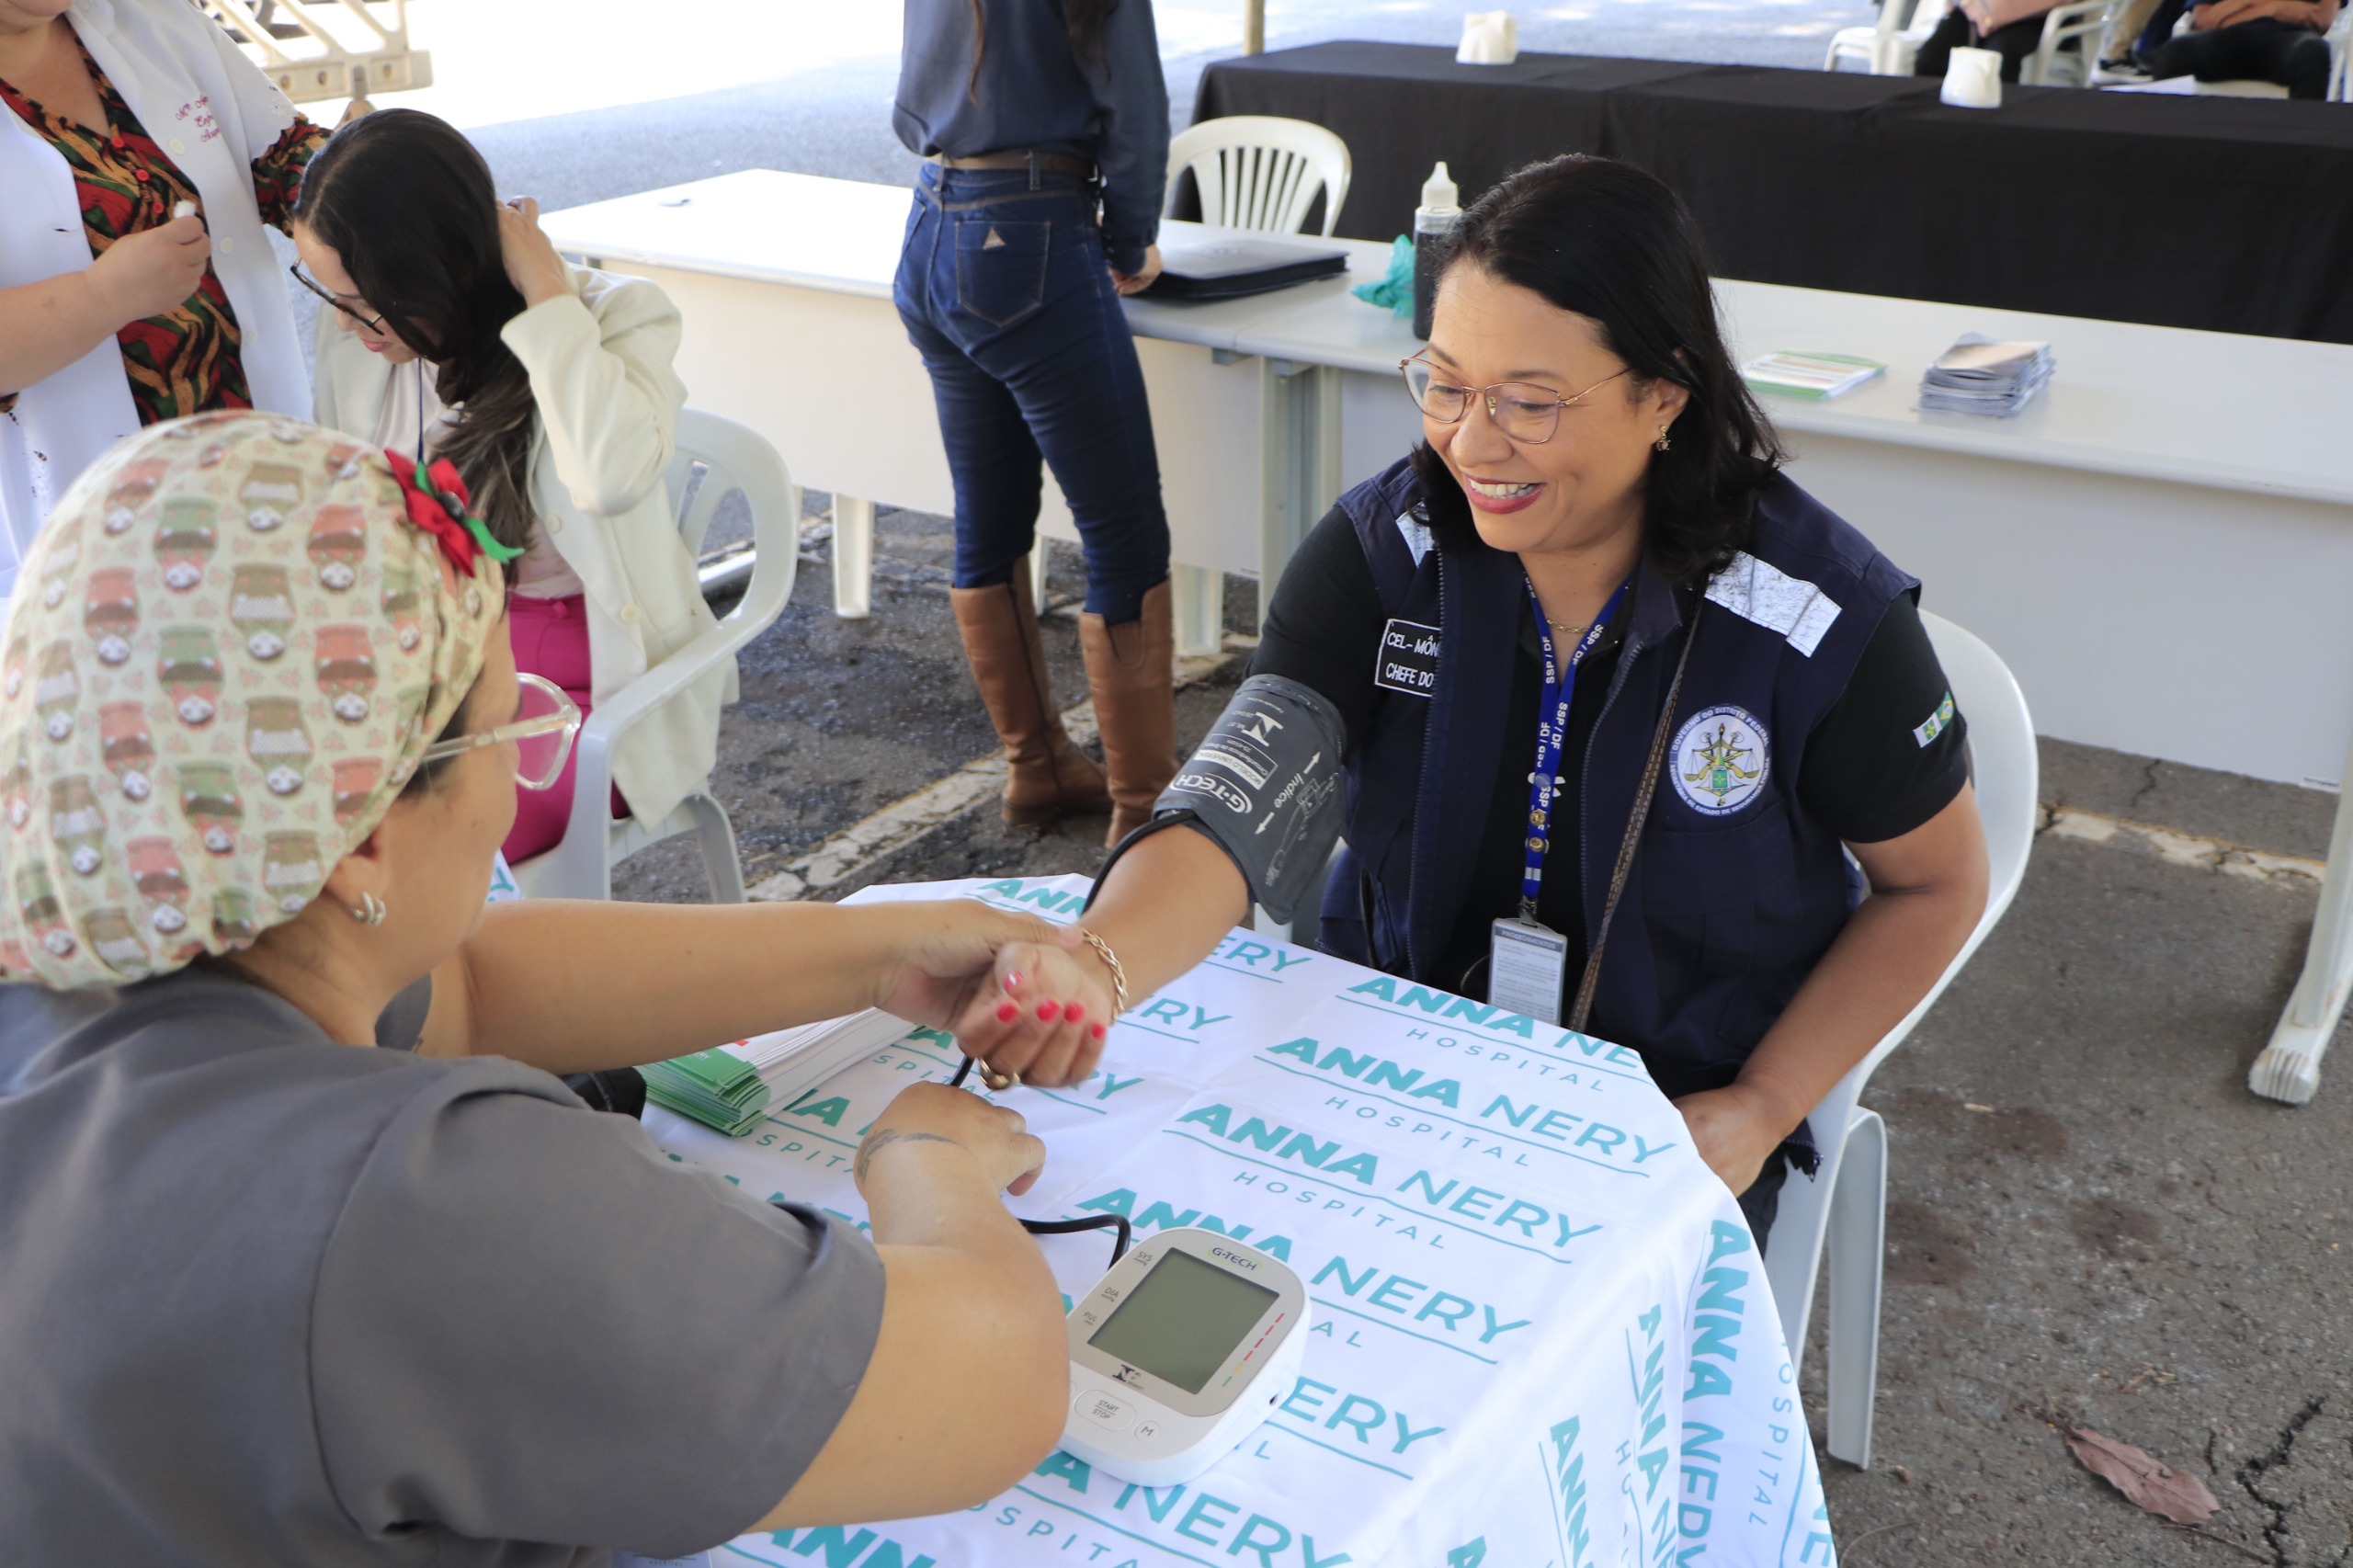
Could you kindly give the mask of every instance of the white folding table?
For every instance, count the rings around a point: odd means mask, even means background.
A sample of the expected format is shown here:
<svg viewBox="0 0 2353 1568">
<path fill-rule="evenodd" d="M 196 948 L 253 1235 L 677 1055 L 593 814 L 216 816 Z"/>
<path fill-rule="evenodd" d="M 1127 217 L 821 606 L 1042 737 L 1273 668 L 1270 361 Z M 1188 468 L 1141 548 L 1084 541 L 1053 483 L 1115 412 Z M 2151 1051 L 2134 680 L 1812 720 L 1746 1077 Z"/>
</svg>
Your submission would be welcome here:
<svg viewBox="0 0 2353 1568">
<path fill-rule="evenodd" d="M 755 169 L 547 214 L 541 223 L 564 253 L 663 284 L 686 319 L 677 367 L 697 404 L 754 427 L 779 448 L 798 483 L 834 493 L 835 611 L 868 614 L 875 503 L 952 515 L 952 490 L 928 379 L 891 301 L 892 284 L 912 199 L 907 188 Z M 1316 422 L 1328 415 L 1290 385 L 1289 367 L 1240 358 L 1230 350 L 1239 327 L 1270 308 L 1266 298 L 1201 305 L 1129 301 L 1148 391 L 1170 528 L 1180 653 L 1211 653 L 1220 644 L 1222 573 L 1241 571 L 1270 581 L 1337 485 L 1337 474 L 1296 466 L 1329 451 Z M 1050 535 L 1075 540 L 1071 517 L 1049 473 L 1041 526 Z"/>
</svg>

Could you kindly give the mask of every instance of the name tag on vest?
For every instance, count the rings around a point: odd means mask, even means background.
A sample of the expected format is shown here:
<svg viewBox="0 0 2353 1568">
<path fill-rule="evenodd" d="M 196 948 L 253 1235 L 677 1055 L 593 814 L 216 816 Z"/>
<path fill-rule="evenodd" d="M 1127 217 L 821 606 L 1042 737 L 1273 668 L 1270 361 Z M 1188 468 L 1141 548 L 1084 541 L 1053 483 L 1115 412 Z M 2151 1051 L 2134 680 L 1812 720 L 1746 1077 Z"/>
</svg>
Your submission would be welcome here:
<svg viewBox="0 0 2353 1568">
<path fill-rule="evenodd" d="M 1439 629 L 1392 618 L 1386 623 L 1377 661 L 1374 682 L 1379 687 L 1427 699 L 1433 693 L 1438 672 L 1440 637 Z"/>
</svg>

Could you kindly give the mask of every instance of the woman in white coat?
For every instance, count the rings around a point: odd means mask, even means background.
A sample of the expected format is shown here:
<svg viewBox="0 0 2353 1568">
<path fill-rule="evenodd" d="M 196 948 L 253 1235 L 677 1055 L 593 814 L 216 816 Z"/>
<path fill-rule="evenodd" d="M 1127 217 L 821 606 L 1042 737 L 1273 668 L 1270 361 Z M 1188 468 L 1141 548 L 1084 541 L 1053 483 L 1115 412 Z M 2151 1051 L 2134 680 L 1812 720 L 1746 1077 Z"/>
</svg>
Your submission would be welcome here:
<svg viewBox="0 0 2353 1568">
<path fill-rule="evenodd" d="M 0 0 L 0 598 L 12 587 L 21 554 L 55 501 L 99 452 L 147 424 L 208 410 L 252 407 L 301 416 L 311 400 L 286 281 L 262 229 L 283 223 L 304 164 L 327 133 L 304 119 L 218 26 L 184 0 Z M 192 203 L 201 216 L 173 217 L 180 202 Z"/>
<path fill-rule="evenodd" d="M 662 484 L 685 392 L 672 366 L 681 330 L 676 307 L 654 284 L 567 266 L 537 225 L 535 202 L 500 203 L 482 156 L 453 127 L 415 110 L 382 109 L 341 130 L 313 159 L 292 220 L 304 284 L 322 295 L 314 398 L 318 421 L 426 464 L 447 458 L 468 485 L 474 510 L 515 558 L 511 632 L 517 667 L 562 686 L 585 712 L 714 623 Z M 732 694 L 733 670 L 717 670 L 630 730 L 614 755 L 615 812 L 658 822 L 706 777 L 715 761 L 719 709 Z M 505 854 L 517 863 L 551 847 L 563 836 L 574 795 L 569 772 L 555 789 L 524 796 Z"/>
</svg>

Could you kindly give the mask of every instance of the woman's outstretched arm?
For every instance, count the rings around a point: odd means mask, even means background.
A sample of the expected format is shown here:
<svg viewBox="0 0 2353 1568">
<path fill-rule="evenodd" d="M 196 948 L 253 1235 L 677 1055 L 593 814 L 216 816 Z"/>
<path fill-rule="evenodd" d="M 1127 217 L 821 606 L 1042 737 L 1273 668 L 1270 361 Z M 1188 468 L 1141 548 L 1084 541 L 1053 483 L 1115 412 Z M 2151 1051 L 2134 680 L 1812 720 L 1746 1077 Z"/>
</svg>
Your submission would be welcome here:
<svg viewBox="0 0 2353 1568">
<path fill-rule="evenodd" d="M 915 1021 L 947 1027 L 964 1013 L 1005 1005 L 996 998 L 972 1008 L 1002 949 L 1054 941 L 1053 927 L 1033 917 L 1004 914 L 967 899 L 843 906 L 819 903 L 676 906 L 578 901 L 523 901 L 486 908 L 475 932 L 434 972 L 434 995 L 418 1049 L 433 1055 L 497 1054 L 563 1074 L 665 1060 L 746 1036 L 878 1006 Z M 1033 997 L 1082 1000 L 1074 987 L 1053 993 L 1025 984 Z M 1085 1026 L 1063 1021 L 1060 1006 L 1050 1037 L 1078 1033 Z"/>
</svg>

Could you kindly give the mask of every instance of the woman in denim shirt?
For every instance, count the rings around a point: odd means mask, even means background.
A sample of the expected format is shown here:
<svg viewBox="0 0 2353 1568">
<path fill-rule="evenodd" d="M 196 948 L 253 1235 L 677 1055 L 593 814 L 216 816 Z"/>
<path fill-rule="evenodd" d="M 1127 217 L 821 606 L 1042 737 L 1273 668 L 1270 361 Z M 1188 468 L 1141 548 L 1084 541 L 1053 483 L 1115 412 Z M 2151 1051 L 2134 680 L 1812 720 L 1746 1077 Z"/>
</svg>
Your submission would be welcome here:
<svg viewBox="0 0 2353 1568">
<path fill-rule="evenodd" d="M 903 64 L 893 122 L 903 142 L 930 162 L 919 176 L 893 295 L 931 377 L 956 494 L 955 615 L 975 679 L 1010 757 L 1002 811 L 1007 823 L 1043 825 L 1065 812 L 1112 812 L 1107 847 L 1143 822 L 1176 768 L 1167 528 L 1142 375 L 1119 297 L 1146 288 L 1161 269 L 1154 240 L 1165 181 L 1168 108 L 1149 0 L 906 0 Z M 1108 776 L 1071 744 L 1058 718 L 1023 562 L 1032 546 L 1042 489 L 1040 460 L 1051 468 L 1082 534 L 1088 585 L 1081 637 Z"/>
</svg>

